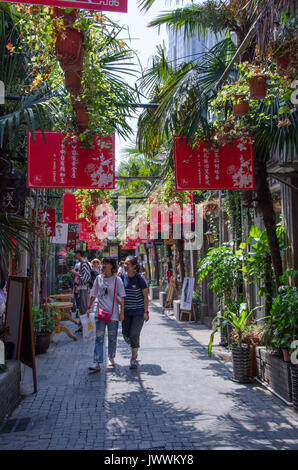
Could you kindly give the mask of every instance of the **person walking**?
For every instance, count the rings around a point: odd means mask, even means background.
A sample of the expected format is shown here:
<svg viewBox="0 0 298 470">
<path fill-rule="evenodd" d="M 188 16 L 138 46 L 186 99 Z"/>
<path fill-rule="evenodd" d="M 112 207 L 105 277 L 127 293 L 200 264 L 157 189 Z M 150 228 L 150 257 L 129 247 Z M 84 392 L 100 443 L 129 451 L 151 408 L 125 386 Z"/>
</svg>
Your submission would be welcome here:
<svg viewBox="0 0 298 470">
<path fill-rule="evenodd" d="M 149 314 L 148 307 L 149 303 L 148 294 L 148 285 L 145 279 L 139 272 L 139 266 L 137 257 L 133 256 L 128 256 L 126 259 L 124 264 L 125 274 L 120 276 L 123 281 L 126 295 L 124 302 L 124 319 L 122 323 L 122 331 L 124 339 L 131 346 L 131 353 L 130 368 L 133 369 L 137 368 L 137 358 L 140 345 L 140 335 L 144 322 L 149 321 Z"/>
<path fill-rule="evenodd" d="M 111 366 L 115 366 L 115 360 L 117 344 L 117 338 L 119 322 L 124 320 L 124 302 L 125 292 L 122 280 L 117 275 L 117 264 L 115 259 L 106 257 L 102 262 L 102 267 L 103 273 L 98 275 L 91 290 L 89 303 L 87 313 L 88 318 L 95 299 L 98 301 L 96 316 L 96 335 L 94 353 L 94 365 L 88 368 L 94 372 L 100 371 L 103 360 L 103 349 L 105 332 L 107 326 L 108 334 L 108 355 Z M 120 315 L 119 312 L 119 302 L 120 304 Z"/>
<path fill-rule="evenodd" d="M 120 276 L 125 273 L 124 266 L 124 261 L 122 260 L 119 262 L 118 273 L 117 272 L 118 276 Z"/>
<path fill-rule="evenodd" d="M 88 260 L 84 258 L 84 252 L 79 249 L 75 251 L 75 257 L 80 264 L 80 269 L 78 274 L 79 280 L 78 288 L 79 292 L 79 314 L 82 315 L 86 314 L 88 306 L 90 288 L 91 278 L 91 265 Z M 79 318 L 79 327 L 77 331 L 78 333 L 82 333 L 82 326 Z"/>
<path fill-rule="evenodd" d="M 97 273 L 100 274 L 102 273 L 102 270 L 100 260 L 96 258 L 94 258 L 91 262 L 92 269 Z"/>
<path fill-rule="evenodd" d="M 80 264 L 78 261 L 75 265 L 74 269 L 71 271 L 74 275 L 75 272 L 75 274 L 73 282 L 73 287 L 74 305 L 76 313 L 76 318 L 78 318 L 80 296 L 78 286 L 79 288 L 79 276 L 78 276 L 80 269 Z"/>
</svg>

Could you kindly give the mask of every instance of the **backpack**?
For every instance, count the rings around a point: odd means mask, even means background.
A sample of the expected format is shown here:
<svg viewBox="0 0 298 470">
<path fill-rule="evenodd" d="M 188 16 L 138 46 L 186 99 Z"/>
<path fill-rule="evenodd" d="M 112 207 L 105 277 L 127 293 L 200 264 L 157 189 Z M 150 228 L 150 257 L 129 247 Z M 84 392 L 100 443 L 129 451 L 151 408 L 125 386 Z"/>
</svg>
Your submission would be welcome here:
<svg viewBox="0 0 298 470">
<path fill-rule="evenodd" d="M 90 277 L 89 286 L 91 290 L 96 279 L 99 274 L 98 272 L 93 269 L 92 268 L 90 273 Z"/>
</svg>

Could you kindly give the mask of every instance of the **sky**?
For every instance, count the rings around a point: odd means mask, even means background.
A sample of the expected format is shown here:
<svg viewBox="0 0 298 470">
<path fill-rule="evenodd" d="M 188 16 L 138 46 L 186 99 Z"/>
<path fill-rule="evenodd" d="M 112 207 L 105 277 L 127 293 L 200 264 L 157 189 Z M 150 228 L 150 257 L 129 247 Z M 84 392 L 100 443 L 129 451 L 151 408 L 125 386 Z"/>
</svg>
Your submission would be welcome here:
<svg viewBox="0 0 298 470">
<path fill-rule="evenodd" d="M 147 26 L 150 21 L 158 16 L 159 13 L 163 11 L 167 11 L 175 8 L 176 2 L 171 3 L 166 0 L 156 0 L 155 4 L 151 7 L 147 13 L 141 12 L 139 7 L 137 5 L 137 0 L 128 0 L 128 13 L 118 13 L 106 12 L 106 16 L 117 22 L 121 25 L 128 25 L 131 39 L 130 47 L 138 52 L 140 62 L 144 68 L 147 66 L 150 58 L 156 51 L 156 46 L 164 41 L 167 46 L 167 34 L 166 27 L 162 27 L 159 32 L 159 28 L 148 28 Z M 116 137 L 116 166 L 120 164 L 121 158 L 125 158 L 121 153 L 121 151 L 131 144 L 125 141 L 118 136 Z M 131 124 L 135 130 L 136 128 L 136 119 Z"/>
</svg>

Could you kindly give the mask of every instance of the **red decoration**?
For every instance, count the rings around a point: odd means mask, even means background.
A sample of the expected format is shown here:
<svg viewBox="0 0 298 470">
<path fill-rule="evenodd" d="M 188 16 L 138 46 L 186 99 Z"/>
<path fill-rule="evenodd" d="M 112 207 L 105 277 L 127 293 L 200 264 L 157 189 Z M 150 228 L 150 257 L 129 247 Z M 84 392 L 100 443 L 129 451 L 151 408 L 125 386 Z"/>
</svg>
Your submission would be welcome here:
<svg viewBox="0 0 298 470">
<path fill-rule="evenodd" d="M 90 149 L 84 149 L 80 147 L 78 136 L 74 135 L 65 142 L 62 134 L 58 132 L 50 131 L 45 132 L 47 142 L 45 143 L 41 131 L 35 131 L 35 144 L 29 131 L 27 137 L 27 187 L 32 188 L 59 188 L 114 189 L 115 185 L 115 135 L 103 138 L 96 136 L 94 138 L 94 146 Z"/>
<path fill-rule="evenodd" d="M 229 145 L 219 146 L 217 150 L 207 148 L 206 143 L 202 142 L 193 149 L 186 141 L 186 137 L 176 137 L 174 143 L 175 175 L 175 183 L 177 191 L 197 190 L 237 190 L 254 189 L 254 173 L 252 144 L 249 140 L 245 143 L 235 140 L 233 145 Z"/>
<path fill-rule="evenodd" d="M 79 223 L 79 239 L 83 241 L 87 242 L 91 240 L 91 236 L 94 232 L 94 228 L 88 221 Z"/>
<path fill-rule="evenodd" d="M 76 232 L 68 232 L 67 245 L 68 248 L 75 249 L 76 247 Z"/>
<path fill-rule="evenodd" d="M 62 222 L 65 223 L 81 223 L 87 220 L 84 220 L 86 219 L 79 217 L 82 213 L 75 195 L 72 193 L 64 193 L 62 197 Z"/>
<path fill-rule="evenodd" d="M 37 224 L 44 230 L 45 230 L 48 237 L 52 237 L 56 236 L 56 209 L 49 208 L 47 209 L 42 209 L 38 211 L 38 217 Z M 35 218 L 35 212 L 34 210 L 32 211 L 33 217 L 33 222 Z"/>
<path fill-rule="evenodd" d="M 127 0 L 82 0 L 34 0 L 34 4 L 44 5 L 55 6 L 66 8 L 71 8 L 84 9 L 104 11 L 121 12 L 127 13 Z M 32 0 L 26 0 L 21 3 L 32 3 Z M 5 0 L 3 1 L 11 2 L 11 0 Z"/>
</svg>

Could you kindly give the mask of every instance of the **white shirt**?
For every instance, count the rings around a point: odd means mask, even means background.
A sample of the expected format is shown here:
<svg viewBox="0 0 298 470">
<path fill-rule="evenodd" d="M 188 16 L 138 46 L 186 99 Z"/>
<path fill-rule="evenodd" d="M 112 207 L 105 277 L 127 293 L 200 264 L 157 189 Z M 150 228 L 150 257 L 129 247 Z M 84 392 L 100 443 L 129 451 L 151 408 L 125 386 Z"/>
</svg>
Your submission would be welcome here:
<svg viewBox="0 0 298 470">
<path fill-rule="evenodd" d="M 125 291 L 122 280 L 118 276 L 114 275 L 108 278 L 103 276 L 103 274 L 99 274 L 96 278 L 92 289 L 90 293 L 90 297 L 96 297 L 98 302 L 98 308 L 110 312 L 112 311 L 114 291 L 115 285 L 115 278 L 116 280 L 116 290 L 115 295 L 114 308 L 111 320 L 119 321 L 119 307 L 117 301 L 117 295 L 121 297 L 125 297 Z"/>
</svg>

